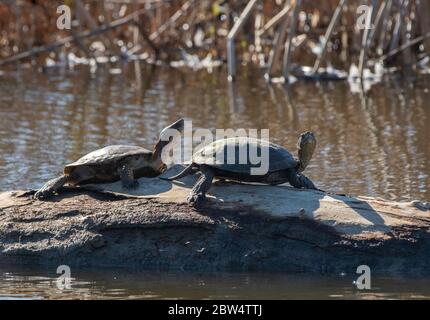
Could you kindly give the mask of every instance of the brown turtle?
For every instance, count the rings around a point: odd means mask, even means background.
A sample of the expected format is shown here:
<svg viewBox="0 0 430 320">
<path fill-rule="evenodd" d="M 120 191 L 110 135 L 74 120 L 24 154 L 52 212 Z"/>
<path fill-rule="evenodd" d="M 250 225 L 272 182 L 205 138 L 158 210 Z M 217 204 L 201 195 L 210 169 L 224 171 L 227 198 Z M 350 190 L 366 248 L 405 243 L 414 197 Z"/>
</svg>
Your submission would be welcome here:
<svg viewBox="0 0 430 320">
<path fill-rule="evenodd" d="M 168 129 L 174 129 L 182 132 L 185 120 L 181 119 L 162 130 L 158 141 L 155 145 L 153 151 L 138 146 L 120 145 L 112 145 L 92 152 L 84 156 L 75 162 L 69 164 L 64 167 L 64 174 L 47 182 L 42 188 L 35 193 L 34 197 L 38 199 L 42 199 L 50 197 L 59 189 L 66 184 L 74 186 L 79 185 L 114 182 L 120 180 L 124 188 L 129 189 L 136 188 L 138 184 L 137 178 L 156 176 L 160 174 L 166 169 L 166 165 L 162 161 L 161 156 L 163 148 L 172 140 L 161 139 L 163 132 Z"/>
</svg>

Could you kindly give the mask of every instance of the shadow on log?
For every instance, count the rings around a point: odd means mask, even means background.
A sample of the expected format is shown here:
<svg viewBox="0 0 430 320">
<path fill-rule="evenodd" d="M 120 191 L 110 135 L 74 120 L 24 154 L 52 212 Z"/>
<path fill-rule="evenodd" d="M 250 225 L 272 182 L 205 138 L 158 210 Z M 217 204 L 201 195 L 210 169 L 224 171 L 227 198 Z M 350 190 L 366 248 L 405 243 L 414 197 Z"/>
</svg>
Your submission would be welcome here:
<svg viewBox="0 0 430 320">
<path fill-rule="evenodd" d="M 248 185 L 217 181 L 211 189 L 207 205 L 197 211 L 183 201 L 196 178 L 189 177 L 173 183 L 156 178 L 140 178 L 140 187 L 131 194 L 123 192 L 119 183 L 65 189 L 50 201 L 32 200 L 33 191 L 15 191 L 0 194 L 0 258 L 2 262 L 25 264 L 66 264 L 72 266 L 127 266 L 140 268 L 211 271 L 273 271 L 333 273 L 354 273 L 358 265 L 369 265 L 375 274 L 402 274 L 417 275 L 430 274 L 430 213 L 428 203 L 415 201 L 407 203 L 391 202 L 379 199 L 333 195 L 315 191 L 299 190 L 286 186 Z M 173 175 L 172 170 L 165 175 Z"/>
</svg>

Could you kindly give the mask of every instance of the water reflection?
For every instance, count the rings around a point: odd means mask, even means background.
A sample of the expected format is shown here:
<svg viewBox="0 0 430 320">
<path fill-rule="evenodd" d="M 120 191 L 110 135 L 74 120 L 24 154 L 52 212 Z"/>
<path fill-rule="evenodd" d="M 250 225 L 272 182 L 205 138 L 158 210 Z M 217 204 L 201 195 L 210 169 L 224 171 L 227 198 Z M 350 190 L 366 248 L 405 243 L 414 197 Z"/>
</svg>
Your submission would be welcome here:
<svg viewBox="0 0 430 320">
<path fill-rule="evenodd" d="M 196 72 L 142 65 L 137 62 L 128 64 L 120 74 L 111 74 L 108 69 L 99 68 L 94 76 L 84 68 L 65 73 L 57 71 L 41 74 L 24 70 L 14 73 L 6 73 L 0 79 L 0 189 L 36 187 L 62 170 L 63 165 L 96 148 L 115 143 L 134 144 L 151 147 L 163 127 L 180 116 L 192 118 L 194 128 L 269 128 L 272 141 L 281 144 L 295 152 L 297 139 L 300 131 L 311 130 L 317 134 L 318 144 L 315 156 L 305 173 L 322 189 L 356 195 L 378 196 L 395 200 L 430 199 L 429 127 L 430 111 L 426 103 L 430 97 L 427 79 L 374 85 L 366 97 L 351 93 L 346 82 L 319 83 L 299 82 L 287 87 L 279 84 L 268 85 L 256 70 L 244 70 L 235 84 L 229 84 L 225 79 L 225 70 L 217 69 L 211 74 L 204 71 Z"/>
<path fill-rule="evenodd" d="M 55 270 L 43 269 L 26 269 L 16 270 L 16 265 L 11 273 L 7 267 L 0 267 L 0 299 L 417 299 L 430 298 L 429 279 L 399 278 L 384 278 L 372 277 L 372 288 L 368 290 L 358 290 L 353 283 L 357 275 L 322 276 L 294 274 L 290 275 L 274 273 L 269 274 L 261 273 L 197 273 L 142 271 L 122 269 L 82 270 L 72 270 L 71 288 L 62 290 L 57 287 L 57 277 Z"/>
</svg>

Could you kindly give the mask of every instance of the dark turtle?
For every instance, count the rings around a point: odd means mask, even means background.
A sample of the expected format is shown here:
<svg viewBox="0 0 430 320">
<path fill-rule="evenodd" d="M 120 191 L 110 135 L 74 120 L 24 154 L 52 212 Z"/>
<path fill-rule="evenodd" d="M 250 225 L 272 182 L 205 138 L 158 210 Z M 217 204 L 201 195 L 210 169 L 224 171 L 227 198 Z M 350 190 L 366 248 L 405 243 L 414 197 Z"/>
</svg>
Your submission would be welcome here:
<svg viewBox="0 0 430 320">
<path fill-rule="evenodd" d="M 274 185 L 289 182 L 293 187 L 320 190 L 315 187 L 312 181 L 301 173 L 307 167 L 316 146 L 316 140 L 313 132 L 304 132 L 300 137 L 297 144 L 298 150 L 298 159 L 296 159 L 283 147 L 266 141 L 253 138 L 242 137 L 230 138 L 218 140 L 206 146 L 194 154 L 192 158 L 192 163 L 181 172 L 175 176 L 166 180 L 176 180 L 199 171 L 201 175 L 191 192 L 187 200 L 192 204 L 197 205 L 205 199 L 205 195 L 210 187 L 214 177 L 238 181 L 249 182 L 256 182 Z M 252 146 L 260 156 L 263 147 L 268 148 L 269 161 L 267 173 L 262 175 L 251 175 L 251 169 L 258 166 L 251 163 L 248 156 L 247 162 L 240 161 L 239 150 L 244 147 L 247 155 Z M 235 158 L 231 161 L 227 161 L 229 148 L 234 151 Z M 227 159 L 221 161 L 218 159 Z"/>
<path fill-rule="evenodd" d="M 138 184 L 137 178 L 156 176 L 160 174 L 166 169 L 166 165 L 162 161 L 161 156 L 163 148 L 172 140 L 161 139 L 162 134 L 168 129 L 174 129 L 182 132 L 184 125 L 184 120 L 180 119 L 166 128 L 160 133 L 160 137 L 152 152 L 142 147 L 123 145 L 112 145 L 92 152 L 84 156 L 75 162 L 64 166 L 64 174 L 57 178 L 48 181 L 40 190 L 35 193 L 34 197 L 38 199 L 46 198 L 52 195 L 65 184 L 74 185 L 72 186 L 98 183 L 109 183 L 121 180 L 124 188 L 129 189 L 136 188 Z"/>
</svg>

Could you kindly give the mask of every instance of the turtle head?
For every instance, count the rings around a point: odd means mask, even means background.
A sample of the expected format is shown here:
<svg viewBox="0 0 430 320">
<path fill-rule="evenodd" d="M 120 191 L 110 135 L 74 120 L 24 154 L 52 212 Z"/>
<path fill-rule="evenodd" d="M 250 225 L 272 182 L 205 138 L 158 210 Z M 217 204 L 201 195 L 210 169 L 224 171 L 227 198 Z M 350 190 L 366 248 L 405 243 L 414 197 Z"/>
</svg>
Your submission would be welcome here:
<svg viewBox="0 0 430 320">
<path fill-rule="evenodd" d="M 161 162 L 161 156 L 163 148 L 167 146 L 170 142 L 172 142 L 174 137 L 183 132 L 185 123 L 184 119 L 181 118 L 175 122 L 164 128 L 160 133 L 159 139 L 154 147 L 153 154 L 153 159 L 161 163 L 160 164 L 160 165 L 164 163 Z"/>
<path fill-rule="evenodd" d="M 298 171 L 301 172 L 305 170 L 311 159 L 315 149 L 316 145 L 316 139 L 313 133 L 309 131 L 302 133 L 299 138 L 297 145 L 298 150 L 299 164 Z"/>
<path fill-rule="evenodd" d="M 163 138 L 166 134 L 169 135 L 169 131 L 174 130 L 181 132 L 184 130 L 184 126 L 185 122 L 182 118 L 180 119 L 166 127 L 160 132 L 160 140 L 163 140 Z M 171 140 L 171 137 L 170 138 Z"/>
</svg>

